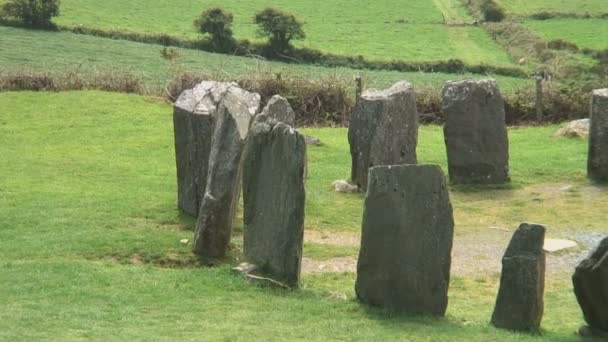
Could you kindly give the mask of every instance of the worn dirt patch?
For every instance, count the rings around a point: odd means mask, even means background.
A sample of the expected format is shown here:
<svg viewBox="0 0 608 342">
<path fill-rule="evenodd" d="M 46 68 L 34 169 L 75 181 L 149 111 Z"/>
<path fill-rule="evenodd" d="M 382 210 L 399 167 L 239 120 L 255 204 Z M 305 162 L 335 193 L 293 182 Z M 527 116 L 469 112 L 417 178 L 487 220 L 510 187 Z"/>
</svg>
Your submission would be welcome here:
<svg viewBox="0 0 608 342">
<path fill-rule="evenodd" d="M 355 233 L 343 232 L 338 233 L 334 232 L 324 232 L 316 230 L 306 230 L 304 234 L 304 238 L 305 242 L 330 245 L 343 246 L 358 246 L 360 243 L 360 234 Z"/>
</svg>

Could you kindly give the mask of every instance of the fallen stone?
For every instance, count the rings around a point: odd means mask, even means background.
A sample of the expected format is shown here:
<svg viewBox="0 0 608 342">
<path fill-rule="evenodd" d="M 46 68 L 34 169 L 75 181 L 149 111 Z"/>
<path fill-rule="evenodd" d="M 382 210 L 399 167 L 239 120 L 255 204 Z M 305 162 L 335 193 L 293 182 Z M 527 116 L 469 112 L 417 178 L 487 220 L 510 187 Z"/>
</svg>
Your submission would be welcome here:
<svg viewBox="0 0 608 342">
<path fill-rule="evenodd" d="M 546 252 L 553 253 L 563 250 L 577 247 L 579 245 L 575 242 L 570 240 L 560 239 L 545 239 L 543 248 Z"/>
<path fill-rule="evenodd" d="M 365 200 L 362 228 L 361 247 L 357 267 L 356 291 L 357 297 L 362 303 L 402 312 L 440 316 L 444 315 L 447 307 L 454 225 L 452 209 L 444 176 L 440 168 L 434 165 L 400 165 L 375 167 L 370 169 L 369 186 Z"/>
<path fill-rule="evenodd" d="M 368 169 L 375 166 L 408 164 L 417 164 L 416 151 L 418 132 L 418 117 L 414 90 L 410 83 L 403 81 L 386 90 L 367 90 L 362 94 L 352 115 L 348 135 L 352 162 L 351 173 L 351 181 L 361 189 L 367 189 Z"/>
<path fill-rule="evenodd" d="M 608 87 L 607 89 L 595 90 L 592 95 L 589 142 L 588 169 L 588 177 L 597 181 L 608 181 Z"/>
<path fill-rule="evenodd" d="M 304 136 L 304 137 L 306 145 L 321 146 L 322 144 L 321 140 L 319 138 L 311 136 L 305 135 Z"/>
<path fill-rule="evenodd" d="M 544 309 L 545 255 L 543 248 L 544 239 L 546 228 L 541 225 L 524 223 L 517 229 L 512 238 L 502 260 L 502 270 L 499 290 L 494 311 L 492 317 L 492 324 L 499 328 L 517 331 L 537 332 L 540 328 Z"/>
<path fill-rule="evenodd" d="M 240 192 L 240 181 L 242 173 L 242 153 L 249 130 L 250 124 L 259 109 L 260 95 L 248 92 L 238 87 L 230 87 L 225 94 L 218 110 L 209 159 L 209 169 L 206 188 L 196 226 L 193 242 L 193 252 L 200 256 L 210 258 L 221 258 L 225 256 L 229 245 Z"/>
<path fill-rule="evenodd" d="M 590 119 L 581 119 L 579 120 L 575 120 L 568 123 L 568 124 L 557 131 L 556 136 L 566 137 L 573 138 L 584 138 L 588 137 L 589 133 L 590 125 Z"/>
<path fill-rule="evenodd" d="M 596 331 L 595 336 L 608 335 L 608 237 L 605 237 L 599 244 L 590 254 L 587 258 L 580 262 L 576 269 L 572 279 L 573 281 L 574 291 L 587 323 L 591 327 L 591 332 Z"/>
<path fill-rule="evenodd" d="M 291 287 L 298 287 L 301 267 L 304 227 L 304 214 L 305 200 L 304 173 L 306 153 L 306 147 L 303 136 L 284 123 L 266 123 L 257 123 L 251 130 L 245 153 L 243 181 L 244 217 L 244 255 L 248 261 L 257 265 L 260 271 L 258 275 L 278 281 Z"/>
<path fill-rule="evenodd" d="M 447 151 L 449 175 L 451 182 L 457 184 L 501 184 L 509 181 L 509 148 L 505 117 L 504 101 L 495 80 L 466 80 L 457 82 L 447 81 L 443 89 L 443 104 L 442 108 L 446 118 L 444 133 Z"/>
<path fill-rule="evenodd" d="M 238 86 L 234 83 L 205 81 L 193 88 L 183 92 L 175 102 L 173 119 L 174 123 L 176 167 L 178 188 L 178 208 L 191 216 L 197 216 L 205 191 L 207 176 L 209 155 L 217 108 L 228 88 Z"/>
<path fill-rule="evenodd" d="M 332 186 L 333 186 L 335 191 L 341 193 L 354 193 L 359 191 L 359 188 L 355 185 L 350 184 L 348 181 L 344 180 L 338 180 L 334 182 L 333 181 Z"/>
</svg>

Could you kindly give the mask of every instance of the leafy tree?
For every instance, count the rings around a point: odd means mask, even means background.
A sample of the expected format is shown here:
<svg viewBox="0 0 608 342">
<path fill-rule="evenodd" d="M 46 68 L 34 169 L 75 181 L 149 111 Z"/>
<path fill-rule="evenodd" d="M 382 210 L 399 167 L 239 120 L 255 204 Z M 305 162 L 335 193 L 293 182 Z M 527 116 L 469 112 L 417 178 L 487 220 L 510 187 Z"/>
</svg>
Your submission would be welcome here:
<svg viewBox="0 0 608 342">
<path fill-rule="evenodd" d="M 233 22 L 233 15 L 225 11 L 221 8 L 212 8 L 207 10 L 206 10 L 201 14 L 199 18 L 194 21 L 194 24 L 198 31 L 204 34 L 210 34 L 212 45 L 218 50 L 224 51 L 234 46 L 233 32 L 231 27 Z"/>
<path fill-rule="evenodd" d="M 499 22 L 505 19 L 505 15 L 504 10 L 495 2 L 492 0 L 485 0 L 482 4 L 481 8 L 485 21 L 492 22 Z"/>
<path fill-rule="evenodd" d="M 54 28 L 55 26 L 51 21 L 52 18 L 59 15 L 60 0 L 7 0 L 7 2 L 3 4 L 0 10 L 1 16 L 19 20 L 25 27 L 40 28 Z"/>
<path fill-rule="evenodd" d="M 256 14 L 254 21 L 259 27 L 259 33 L 263 36 L 269 37 L 269 45 L 276 51 L 282 52 L 290 48 L 290 41 L 293 39 L 304 39 L 306 35 L 302 28 L 303 24 L 292 14 L 284 12 L 280 10 L 272 8 L 266 8 Z"/>
</svg>

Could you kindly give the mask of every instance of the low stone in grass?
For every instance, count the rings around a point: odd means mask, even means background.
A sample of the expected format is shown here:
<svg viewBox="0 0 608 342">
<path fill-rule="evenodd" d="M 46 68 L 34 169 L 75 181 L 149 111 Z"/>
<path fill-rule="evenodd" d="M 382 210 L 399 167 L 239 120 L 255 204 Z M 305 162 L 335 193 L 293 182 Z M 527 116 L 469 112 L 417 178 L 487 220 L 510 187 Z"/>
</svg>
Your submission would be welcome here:
<svg viewBox="0 0 608 342">
<path fill-rule="evenodd" d="M 580 262 L 576 269 L 572 279 L 573 281 L 575 295 L 582 310 L 586 321 L 589 326 L 581 328 L 581 334 L 608 338 L 608 237 L 605 237 L 600 243 L 590 254 L 587 258 Z"/>
<path fill-rule="evenodd" d="M 499 290 L 494 311 L 492 317 L 492 324 L 499 328 L 517 331 L 537 332 L 540 327 L 544 309 L 545 259 L 545 253 L 543 247 L 546 228 L 541 225 L 523 223 L 515 232 L 502 260 L 502 270 Z"/>
<path fill-rule="evenodd" d="M 363 215 L 361 247 L 357 267 L 356 292 L 358 300 L 368 305 L 382 307 L 402 312 L 440 316 L 444 315 L 447 307 L 454 225 L 452 209 L 444 175 L 438 166 L 429 165 L 377 166 L 370 169 L 369 180 Z"/>
<path fill-rule="evenodd" d="M 304 137 L 291 127 L 284 124 L 269 121 L 265 123 L 257 123 L 251 130 L 245 154 L 243 181 L 244 215 L 244 254 L 246 259 L 259 267 L 256 275 L 272 279 L 292 287 L 297 287 L 299 283 L 303 243 L 305 195 L 304 180 L 306 148 Z"/>
<path fill-rule="evenodd" d="M 465 80 L 456 82 L 448 81 L 443 88 L 443 104 L 442 108 L 446 118 L 444 129 L 444 134 L 447 151 L 449 176 L 452 183 L 459 184 L 501 184 L 509 181 L 509 157 L 508 138 L 505 117 L 504 101 L 495 80 Z"/>
<path fill-rule="evenodd" d="M 589 143 L 588 168 L 588 174 L 589 178 L 599 181 L 608 181 L 608 87 L 607 89 L 595 90 L 592 95 L 591 112 L 590 122 Z"/>
<path fill-rule="evenodd" d="M 418 132 L 418 117 L 414 90 L 410 83 L 403 81 L 385 90 L 377 90 L 371 89 L 364 92 L 360 98 L 352 115 L 348 133 L 352 163 L 351 170 L 351 182 L 363 190 L 368 186 L 368 169 L 375 166 L 406 164 L 417 164 L 416 151 Z"/>
<path fill-rule="evenodd" d="M 184 91 L 175 102 L 173 118 L 174 126 L 176 167 L 177 174 L 178 202 L 178 208 L 191 216 L 197 216 L 205 191 L 207 180 L 209 158 L 217 108 L 228 88 L 236 86 L 236 83 L 205 81 L 190 89 Z"/>
<path fill-rule="evenodd" d="M 237 87 L 230 87 L 226 92 L 218 110 L 209 159 L 209 169 L 205 194 L 202 201 L 193 242 L 193 250 L 195 254 L 209 258 L 220 258 L 225 256 L 229 245 L 240 192 L 240 181 L 242 173 L 242 153 L 249 131 L 251 121 L 258 112 L 260 104 L 260 96 Z"/>
</svg>

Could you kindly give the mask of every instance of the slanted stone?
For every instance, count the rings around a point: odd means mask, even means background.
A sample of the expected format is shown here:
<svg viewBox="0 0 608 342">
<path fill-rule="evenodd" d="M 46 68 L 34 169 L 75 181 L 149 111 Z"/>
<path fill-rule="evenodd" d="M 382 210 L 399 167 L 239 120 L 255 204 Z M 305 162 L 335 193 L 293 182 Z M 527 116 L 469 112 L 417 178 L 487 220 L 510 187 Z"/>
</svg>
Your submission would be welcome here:
<svg viewBox="0 0 608 342">
<path fill-rule="evenodd" d="M 244 255 L 249 262 L 258 266 L 257 275 L 273 279 L 292 287 L 297 287 L 299 282 L 302 256 L 305 200 L 304 175 L 306 148 L 304 137 L 294 129 L 282 123 L 258 123 L 251 129 L 245 155 L 243 182 L 244 216 Z"/>
<path fill-rule="evenodd" d="M 213 258 L 220 258 L 225 256 L 229 245 L 240 192 L 240 181 L 242 173 L 242 153 L 252 119 L 259 112 L 260 98 L 259 94 L 250 93 L 238 87 L 230 87 L 226 92 L 218 109 L 209 158 L 209 169 L 205 194 L 203 198 L 196 226 L 193 243 L 193 249 L 194 253 L 204 257 Z"/>
<path fill-rule="evenodd" d="M 517 229 L 512 238 L 502 260 L 502 270 L 499 290 L 494 311 L 492 317 L 492 324 L 499 328 L 517 331 L 535 332 L 539 330 L 544 310 L 545 256 L 543 247 L 546 228 L 541 225 L 524 223 Z"/>
<path fill-rule="evenodd" d="M 509 159 L 508 138 L 505 120 L 504 101 L 495 80 L 465 80 L 456 82 L 448 81 L 443 88 L 443 111 L 446 117 L 444 132 L 447 153 L 449 177 L 451 182 L 457 184 L 501 184 L 509 181 Z"/>
<path fill-rule="evenodd" d="M 590 254 L 587 258 L 580 262 L 576 269 L 572 279 L 575 293 L 579 304 L 583 312 L 585 320 L 589 327 L 580 331 L 585 330 L 596 336 L 602 336 L 608 339 L 608 235 L 600 243 Z"/>
<path fill-rule="evenodd" d="M 363 217 L 361 247 L 357 266 L 356 293 L 359 300 L 368 305 L 382 307 L 401 312 L 439 316 L 444 316 L 447 307 L 454 225 L 452 209 L 444 175 L 439 167 L 434 165 L 402 165 L 374 167 L 370 169 L 369 184 L 366 197 Z"/>
<path fill-rule="evenodd" d="M 178 207 L 184 212 L 193 216 L 197 216 L 205 191 L 207 177 L 209 156 L 217 108 L 227 89 L 237 85 L 233 83 L 204 81 L 192 89 L 186 90 L 180 95 L 174 105 L 174 113 L 173 117 L 174 123 L 175 149 L 178 190 Z"/>
<path fill-rule="evenodd" d="M 416 151 L 418 131 L 418 119 L 414 89 L 409 82 L 402 81 L 385 90 L 368 90 L 364 92 L 358 102 L 355 110 L 352 115 L 348 135 L 352 160 L 351 175 L 351 182 L 363 190 L 367 187 L 368 171 L 370 167 L 388 165 L 417 164 Z"/>
<path fill-rule="evenodd" d="M 593 91 L 592 96 L 589 141 L 588 170 L 588 176 L 592 179 L 599 181 L 608 181 L 608 88 Z"/>
<path fill-rule="evenodd" d="M 283 123 L 291 127 L 295 127 L 295 113 L 287 100 L 279 95 L 275 95 L 269 100 L 267 104 L 259 115 L 256 119 L 256 122 L 260 122 L 269 119 L 274 121 Z"/>
</svg>

